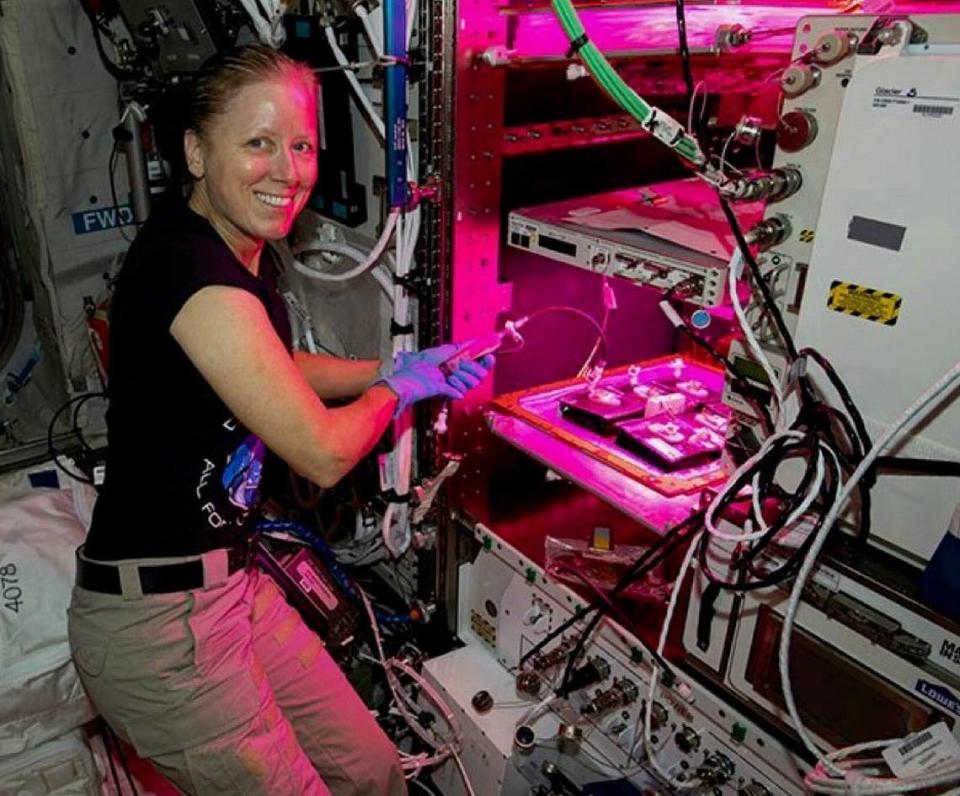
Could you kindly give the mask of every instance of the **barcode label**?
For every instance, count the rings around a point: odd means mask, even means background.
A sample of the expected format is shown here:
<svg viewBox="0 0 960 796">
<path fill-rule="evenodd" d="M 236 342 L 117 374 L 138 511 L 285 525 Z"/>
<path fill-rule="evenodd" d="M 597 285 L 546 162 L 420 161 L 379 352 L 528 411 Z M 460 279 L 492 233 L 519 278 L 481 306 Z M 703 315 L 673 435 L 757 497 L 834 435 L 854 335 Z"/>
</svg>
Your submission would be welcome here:
<svg viewBox="0 0 960 796">
<path fill-rule="evenodd" d="M 932 733 L 928 730 L 915 737 L 898 748 L 899 755 L 905 755 L 932 738 Z"/>
<path fill-rule="evenodd" d="M 915 104 L 913 107 L 913 113 L 929 116 L 945 116 L 954 114 L 954 108 L 950 106 L 933 105 L 925 104 Z"/>
<path fill-rule="evenodd" d="M 921 733 L 906 739 L 896 746 L 892 745 L 883 750 L 882 755 L 896 777 L 918 776 L 947 764 L 960 762 L 960 745 L 944 722 L 939 722 Z"/>
</svg>

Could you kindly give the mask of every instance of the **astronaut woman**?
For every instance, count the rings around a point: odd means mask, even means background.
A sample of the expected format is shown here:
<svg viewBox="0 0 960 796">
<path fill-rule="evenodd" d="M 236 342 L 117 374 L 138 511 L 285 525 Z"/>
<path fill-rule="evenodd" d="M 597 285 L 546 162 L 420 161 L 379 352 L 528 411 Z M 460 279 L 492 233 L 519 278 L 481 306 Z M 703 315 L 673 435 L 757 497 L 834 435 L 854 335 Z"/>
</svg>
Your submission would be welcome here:
<svg viewBox="0 0 960 796">
<path fill-rule="evenodd" d="M 83 685 L 111 728 L 183 791 L 194 794 L 403 794 L 406 786 L 395 750 L 316 637 L 301 621 L 266 575 L 246 566 L 244 540 L 267 449 L 321 487 L 334 484 L 368 453 L 395 415 L 415 401 L 435 397 L 459 398 L 483 378 L 491 362 L 463 364 L 449 377 L 438 366 L 456 350 L 450 345 L 402 357 L 387 376 L 378 361 L 351 361 L 291 352 L 291 330 L 276 288 L 277 263 L 265 242 L 285 238 L 306 202 L 317 177 L 317 80 L 309 68 L 258 44 L 226 54 L 200 72 L 184 108 L 183 154 L 191 185 L 188 199 L 157 208 L 140 231 L 121 269 L 111 312 L 109 459 L 90 534 L 78 554 L 77 582 L 70 609 L 70 640 Z M 326 408 L 323 400 L 360 396 L 343 407 Z"/>
</svg>

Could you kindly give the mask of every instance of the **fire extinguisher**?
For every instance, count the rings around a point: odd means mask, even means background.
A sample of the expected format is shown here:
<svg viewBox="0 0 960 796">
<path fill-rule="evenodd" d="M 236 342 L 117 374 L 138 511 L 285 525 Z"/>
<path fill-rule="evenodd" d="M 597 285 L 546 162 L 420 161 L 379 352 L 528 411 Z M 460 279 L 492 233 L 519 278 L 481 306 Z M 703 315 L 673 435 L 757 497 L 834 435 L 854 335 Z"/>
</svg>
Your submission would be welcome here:
<svg viewBox="0 0 960 796">
<path fill-rule="evenodd" d="M 109 298 L 97 304 L 90 296 L 84 296 L 84 308 L 87 320 L 88 333 L 91 345 L 95 354 L 98 369 L 102 382 L 106 385 L 109 357 L 109 322 L 108 318 L 109 304 Z"/>
</svg>

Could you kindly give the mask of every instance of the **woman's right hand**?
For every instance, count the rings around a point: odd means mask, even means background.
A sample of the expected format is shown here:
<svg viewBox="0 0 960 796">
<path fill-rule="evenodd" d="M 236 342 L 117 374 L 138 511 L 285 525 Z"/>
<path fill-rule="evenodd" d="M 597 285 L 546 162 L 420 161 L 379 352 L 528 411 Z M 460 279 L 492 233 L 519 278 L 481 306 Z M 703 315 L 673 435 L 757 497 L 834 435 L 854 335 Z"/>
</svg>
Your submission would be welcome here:
<svg viewBox="0 0 960 796">
<path fill-rule="evenodd" d="M 486 376 L 494 361 L 492 356 L 488 355 L 478 362 L 470 360 L 459 362 L 451 373 L 440 367 L 458 352 L 462 346 L 455 344 L 447 344 L 414 352 L 400 352 L 397 356 L 393 374 L 380 379 L 379 383 L 385 384 L 398 396 L 398 402 L 395 417 L 416 401 L 437 397 L 460 399 L 471 389 L 475 388 Z"/>
<path fill-rule="evenodd" d="M 448 377 L 439 366 L 457 351 L 457 346 L 451 344 L 413 353 L 403 353 L 397 357 L 396 366 L 392 374 L 383 378 L 377 382 L 385 385 L 396 394 L 398 402 L 394 413 L 396 417 L 415 402 L 436 397 L 459 399 L 464 397 L 465 391 L 448 381 Z"/>
</svg>

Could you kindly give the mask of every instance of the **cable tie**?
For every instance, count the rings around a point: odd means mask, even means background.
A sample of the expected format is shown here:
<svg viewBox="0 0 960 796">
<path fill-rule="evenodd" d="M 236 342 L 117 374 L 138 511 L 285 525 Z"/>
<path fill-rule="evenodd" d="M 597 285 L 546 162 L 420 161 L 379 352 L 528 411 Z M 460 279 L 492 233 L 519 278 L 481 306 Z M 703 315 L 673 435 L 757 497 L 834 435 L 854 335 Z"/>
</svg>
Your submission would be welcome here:
<svg viewBox="0 0 960 796">
<path fill-rule="evenodd" d="M 403 275 L 392 274 L 392 280 L 394 284 L 402 287 L 411 292 L 416 292 L 419 286 L 420 276 L 418 270 L 412 270 Z"/>
<path fill-rule="evenodd" d="M 411 60 L 406 56 L 402 56 L 382 55 L 377 60 L 377 65 L 382 67 L 409 66 Z"/>
<path fill-rule="evenodd" d="M 415 326 L 412 324 L 399 325 L 394 319 L 391 319 L 390 328 L 390 333 L 392 337 L 405 336 L 414 334 L 415 330 Z"/>
<path fill-rule="evenodd" d="M 400 496 L 393 488 L 382 493 L 384 500 L 389 503 L 398 504 L 409 504 L 411 501 L 411 492 Z"/>
<path fill-rule="evenodd" d="M 649 132 L 656 138 L 672 148 L 676 148 L 684 139 L 686 135 L 686 130 L 680 123 L 668 114 L 656 107 L 651 107 L 651 112 L 646 122 L 642 122 L 641 126 Z"/>
<path fill-rule="evenodd" d="M 571 40 L 569 48 L 567 52 L 567 58 L 571 58 L 578 54 L 583 47 L 590 41 L 585 31 L 579 36 Z"/>
</svg>

